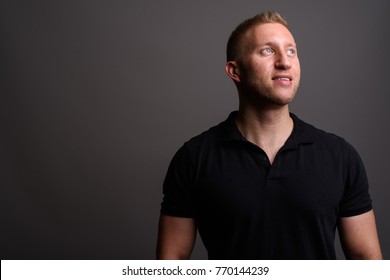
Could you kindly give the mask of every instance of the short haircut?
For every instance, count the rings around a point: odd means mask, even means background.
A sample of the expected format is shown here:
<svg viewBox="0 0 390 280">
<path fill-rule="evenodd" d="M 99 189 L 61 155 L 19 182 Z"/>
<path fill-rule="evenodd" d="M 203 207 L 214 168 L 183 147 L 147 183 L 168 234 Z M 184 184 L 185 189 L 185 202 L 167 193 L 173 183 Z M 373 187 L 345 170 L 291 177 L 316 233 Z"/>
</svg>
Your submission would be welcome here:
<svg viewBox="0 0 390 280">
<path fill-rule="evenodd" d="M 272 11 L 268 11 L 256 15 L 253 17 L 247 19 L 237 26 L 230 36 L 228 40 L 226 51 L 226 55 L 227 61 L 231 61 L 236 60 L 240 52 L 240 48 L 241 40 L 244 35 L 247 31 L 253 27 L 261 24 L 270 23 L 277 23 L 281 24 L 287 28 L 288 28 L 287 22 L 278 12 Z"/>
</svg>

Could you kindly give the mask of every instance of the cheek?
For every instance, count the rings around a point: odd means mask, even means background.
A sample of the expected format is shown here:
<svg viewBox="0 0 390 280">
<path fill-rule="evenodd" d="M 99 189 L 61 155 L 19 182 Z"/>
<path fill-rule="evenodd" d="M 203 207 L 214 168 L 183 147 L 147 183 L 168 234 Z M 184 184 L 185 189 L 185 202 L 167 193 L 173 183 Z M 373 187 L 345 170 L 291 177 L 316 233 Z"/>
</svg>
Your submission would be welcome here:
<svg viewBox="0 0 390 280">
<path fill-rule="evenodd" d="M 253 60 L 251 61 L 246 61 L 242 68 L 243 72 L 248 79 L 248 80 L 255 81 L 264 80 L 271 75 L 269 69 L 272 69 L 272 66 L 271 66 L 266 63 Z"/>
<path fill-rule="evenodd" d="M 297 59 L 294 64 L 294 66 L 296 70 L 297 73 L 300 74 L 300 61 Z"/>
<path fill-rule="evenodd" d="M 299 61 L 296 63 L 294 63 L 293 68 L 295 76 L 295 77 L 299 79 L 300 77 L 301 72 L 300 65 Z"/>
<path fill-rule="evenodd" d="M 266 77 L 270 75 L 268 70 L 269 68 L 269 66 L 268 66 L 263 63 L 255 63 L 252 68 L 252 71 L 253 75 L 257 76 L 258 78 L 262 78 Z"/>
</svg>

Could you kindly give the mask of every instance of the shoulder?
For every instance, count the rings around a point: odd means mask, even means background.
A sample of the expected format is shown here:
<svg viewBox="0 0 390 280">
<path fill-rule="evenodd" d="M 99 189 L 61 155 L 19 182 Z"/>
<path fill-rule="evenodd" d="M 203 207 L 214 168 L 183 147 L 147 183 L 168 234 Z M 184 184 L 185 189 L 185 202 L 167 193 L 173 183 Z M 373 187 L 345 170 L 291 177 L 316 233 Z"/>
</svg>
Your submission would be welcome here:
<svg viewBox="0 0 390 280">
<path fill-rule="evenodd" d="M 187 150 L 185 151 L 191 155 L 199 154 L 201 152 L 205 150 L 211 149 L 213 147 L 217 146 L 221 141 L 223 133 L 223 128 L 225 124 L 225 122 L 221 122 L 221 123 L 212 127 L 193 137 L 186 141 L 183 146 L 182 149 Z"/>
<path fill-rule="evenodd" d="M 347 141 L 342 137 L 331 132 L 326 131 L 315 126 L 300 119 L 296 115 L 292 114 L 291 115 L 294 121 L 294 125 L 296 126 L 296 134 L 299 139 L 303 139 L 306 141 L 310 141 L 316 143 L 320 143 L 326 145 L 349 145 Z"/>
<path fill-rule="evenodd" d="M 339 157 L 341 156 L 349 158 L 360 158 L 355 148 L 346 140 L 341 136 L 335 134 L 318 128 L 313 125 L 301 120 L 296 115 L 292 115 L 294 122 L 297 126 L 297 134 L 302 138 L 312 142 L 317 149 L 319 149 L 330 152 L 334 154 Z"/>
<path fill-rule="evenodd" d="M 220 123 L 197 135 L 186 141 L 183 147 L 188 150 L 194 152 L 198 153 L 204 150 L 213 149 L 217 147 L 224 141 L 228 139 L 233 139 L 240 138 L 241 134 L 239 133 L 235 124 L 235 117 L 237 112 L 232 112 L 227 119 Z"/>
</svg>

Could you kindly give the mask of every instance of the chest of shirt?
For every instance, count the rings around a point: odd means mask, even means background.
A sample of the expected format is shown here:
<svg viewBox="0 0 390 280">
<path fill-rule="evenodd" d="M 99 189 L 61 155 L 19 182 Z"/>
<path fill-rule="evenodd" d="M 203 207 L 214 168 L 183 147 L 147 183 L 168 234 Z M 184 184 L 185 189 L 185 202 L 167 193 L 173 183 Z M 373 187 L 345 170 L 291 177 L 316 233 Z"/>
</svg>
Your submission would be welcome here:
<svg viewBox="0 0 390 280">
<path fill-rule="evenodd" d="M 263 153 L 260 149 L 246 149 L 236 150 L 202 158 L 196 179 L 195 192 L 197 198 L 210 215 L 215 211 L 215 216 L 219 213 L 230 214 L 236 217 L 247 217 L 257 213 L 264 214 L 272 212 L 274 216 L 284 216 L 306 214 L 320 217 L 329 215 L 337 216 L 338 207 L 344 191 L 344 182 L 342 170 L 342 163 L 337 161 L 337 157 L 325 151 L 312 151 L 310 145 L 296 149 L 282 151 L 276 157 L 272 167 Z"/>
</svg>

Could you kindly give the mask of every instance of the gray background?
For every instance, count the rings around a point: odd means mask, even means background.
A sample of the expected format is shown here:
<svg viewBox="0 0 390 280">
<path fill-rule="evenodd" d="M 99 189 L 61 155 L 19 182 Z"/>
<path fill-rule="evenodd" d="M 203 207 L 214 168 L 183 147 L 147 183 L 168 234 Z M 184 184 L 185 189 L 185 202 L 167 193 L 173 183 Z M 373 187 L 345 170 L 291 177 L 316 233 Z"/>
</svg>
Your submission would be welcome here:
<svg viewBox="0 0 390 280">
<path fill-rule="evenodd" d="M 287 18 L 298 45 L 302 69 L 302 85 L 290 109 L 303 119 L 325 130 L 338 134 L 353 144 L 363 158 L 369 176 L 384 257 L 390 257 L 389 195 L 390 169 L 389 97 L 390 33 L 390 1 L 235 1 L 78 1 L 34 1 L 2 0 L 0 4 L 0 167 L 1 259 L 154 259 L 162 183 L 168 164 L 174 153 L 187 139 L 224 120 L 231 111 L 237 108 L 237 94 L 233 84 L 224 73 L 225 45 L 230 32 L 243 19 L 265 10 L 277 10 Z M 206 258 L 204 250 L 198 241 L 193 258 Z"/>
</svg>

